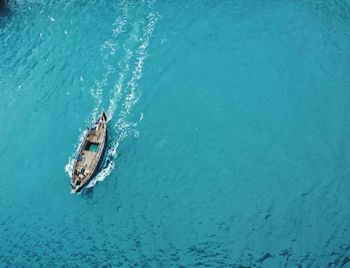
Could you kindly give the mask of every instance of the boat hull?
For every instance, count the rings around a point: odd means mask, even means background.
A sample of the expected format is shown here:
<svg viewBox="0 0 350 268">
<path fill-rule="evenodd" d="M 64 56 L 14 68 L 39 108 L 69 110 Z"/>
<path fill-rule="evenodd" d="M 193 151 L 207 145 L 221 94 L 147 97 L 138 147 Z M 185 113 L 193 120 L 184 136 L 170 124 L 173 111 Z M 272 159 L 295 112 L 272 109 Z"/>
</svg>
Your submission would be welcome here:
<svg viewBox="0 0 350 268">
<path fill-rule="evenodd" d="M 101 164 L 106 150 L 107 144 L 108 133 L 107 128 L 107 119 L 106 115 L 103 111 L 101 115 L 94 126 L 94 127 L 90 129 L 86 135 L 79 151 L 77 159 L 74 166 L 71 183 L 70 183 L 73 193 L 77 193 L 82 191 L 88 184 L 97 174 L 101 167 Z"/>
<path fill-rule="evenodd" d="M 104 146 L 102 153 L 102 154 L 97 165 L 97 167 L 94 172 L 93 172 L 88 180 L 81 185 L 82 186 L 75 190 L 74 191 L 75 193 L 79 193 L 80 192 L 90 183 L 93 178 L 97 175 L 101 168 L 101 164 L 105 153 L 106 149 L 107 146 Z M 108 136 L 108 132 L 106 129 L 106 133 L 105 142 L 107 142 Z M 72 191 L 73 189 L 72 185 L 71 183 Z"/>
</svg>

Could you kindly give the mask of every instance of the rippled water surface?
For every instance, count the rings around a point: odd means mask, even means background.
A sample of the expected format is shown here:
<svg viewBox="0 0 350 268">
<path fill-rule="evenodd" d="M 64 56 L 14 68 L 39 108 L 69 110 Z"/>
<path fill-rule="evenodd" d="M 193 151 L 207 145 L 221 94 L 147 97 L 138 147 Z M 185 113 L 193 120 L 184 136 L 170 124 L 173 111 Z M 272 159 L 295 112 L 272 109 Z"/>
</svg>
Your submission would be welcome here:
<svg viewBox="0 0 350 268">
<path fill-rule="evenodd" d="M 1 267 L 245 267 L 346 267 L 350 265 L 350 67 L 350 1 L 294 1 L 288 0 L 266 1 L 135 1 L 9 0 L 8 8 L 0 13 L 0 253 Z M 100 172 L 82 195 L 71 195 L 69 186 L 72 164 L 85 130 L 103 108 L 107 111 L 109 136 L 107 152 Z"/>
</svg>

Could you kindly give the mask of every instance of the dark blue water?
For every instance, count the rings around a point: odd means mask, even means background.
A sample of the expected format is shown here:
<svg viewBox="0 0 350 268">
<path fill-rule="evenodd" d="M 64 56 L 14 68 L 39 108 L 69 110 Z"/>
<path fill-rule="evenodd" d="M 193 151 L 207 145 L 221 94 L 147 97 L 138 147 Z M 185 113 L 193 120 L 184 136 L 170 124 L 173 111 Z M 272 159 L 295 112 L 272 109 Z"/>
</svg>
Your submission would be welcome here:
<svg viewBox="0 0 350 268">
<path fill-rule="evenodd" d="M 350 263 L 349 233 L 350 229 L 350 1 L 127 1 L 70 1 L 12 0 L 0 16 L 0 267 L 335 267 L 348 267 Z M 102 169 L 82 195 L 71 194 L 69 184 L 72 164 L 85 130 L 103 108 L 107 111 L 109 136 L 107 152 Z"/>
</svg>

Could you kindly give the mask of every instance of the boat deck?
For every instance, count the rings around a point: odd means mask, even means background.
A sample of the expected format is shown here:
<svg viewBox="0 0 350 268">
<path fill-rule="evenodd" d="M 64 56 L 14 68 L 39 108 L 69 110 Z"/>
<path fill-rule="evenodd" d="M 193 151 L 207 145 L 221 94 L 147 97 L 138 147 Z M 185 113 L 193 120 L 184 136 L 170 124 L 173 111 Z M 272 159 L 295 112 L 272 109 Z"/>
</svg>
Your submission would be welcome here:
<svg viewBox="0 0 350 268">
<path fill-rule="evenodd" d="M 74 181 L 79 181 L 85 180 L 92 175 L 98 163 L 104 145 L 105 131 L 107 130 L 103 129 L 107 126 L 104 124 L 100 124 L 99 129 L 91 130 L 87 135 L 83 146 L 84 146 L 80 153 L 80 158 L 77 162 L 75 167 L 74 176 Z M 77 173 L 81 173 L 82 170 L 84 170 L 84 177 L 80 177 Z"/>
</svg>

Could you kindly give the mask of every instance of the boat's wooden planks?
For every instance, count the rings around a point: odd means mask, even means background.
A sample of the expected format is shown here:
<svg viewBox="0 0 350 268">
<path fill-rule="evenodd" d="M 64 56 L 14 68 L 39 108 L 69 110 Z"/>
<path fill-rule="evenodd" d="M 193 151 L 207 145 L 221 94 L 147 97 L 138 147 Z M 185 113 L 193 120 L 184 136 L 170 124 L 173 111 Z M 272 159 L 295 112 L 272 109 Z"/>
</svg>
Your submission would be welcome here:
<svg viewBox="0 0 350 268">
<path fill-rule="evenodd" d="M 78 159 L 75 164 L 72 176 L 72 187 L 75 192 L 80 190 L 90 179 L 93 175 L 97 167 L 102 156 L 102 154 L 106 145 L 107 126 L 106 117 L 103 111 L 101 115 L 95 126 L 95 128 L 90 130 L 87 134 L 80 150 Z M 91 150 L 90 151 L 88 147 L 93 145 L 98 147 L 97 151 Z"/>
</svg>

